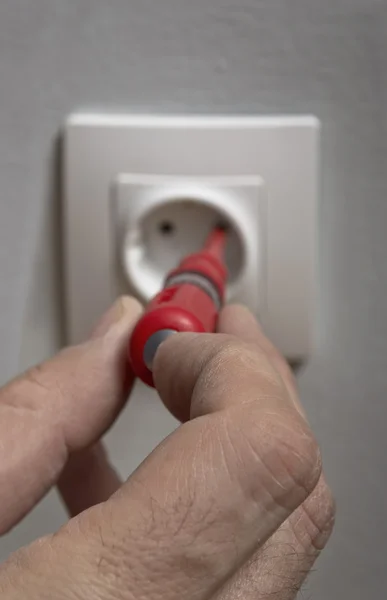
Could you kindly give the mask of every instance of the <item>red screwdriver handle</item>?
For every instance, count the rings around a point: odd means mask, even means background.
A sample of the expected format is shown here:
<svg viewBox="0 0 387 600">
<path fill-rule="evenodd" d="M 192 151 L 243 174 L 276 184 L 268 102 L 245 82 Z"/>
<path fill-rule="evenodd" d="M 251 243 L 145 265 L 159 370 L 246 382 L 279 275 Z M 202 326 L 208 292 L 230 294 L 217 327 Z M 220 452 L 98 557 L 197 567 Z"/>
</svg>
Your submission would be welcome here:
<svg viewBox="0 0 387 600">
<path fill-rule="evenodd" d="M 129 359 L 134 373 L 145 383 L 153 387 L 152 362 L 158 347 L 167 337 L 178 332 L 195 332 L 199 333 L 215 331 L 218 314 L 224 300 L 227 272 L 223 258 L 226 241 L 226 232 L 220 228 L 216 228 L 209 237 L 202 251 L 185 257 L 177 268 L 170 272 L 166 279 L 164 288 L 149 304 L 146 311 L 137 324 L 132 334 L 129 345 Z"/>
</svg>

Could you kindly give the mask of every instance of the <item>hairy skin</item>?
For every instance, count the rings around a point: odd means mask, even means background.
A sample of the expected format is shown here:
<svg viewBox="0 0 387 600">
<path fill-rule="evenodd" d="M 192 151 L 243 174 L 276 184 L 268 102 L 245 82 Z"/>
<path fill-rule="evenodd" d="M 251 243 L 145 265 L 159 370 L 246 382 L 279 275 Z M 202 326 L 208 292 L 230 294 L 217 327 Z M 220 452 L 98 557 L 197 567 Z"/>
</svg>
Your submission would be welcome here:
<svg viewBox="0 0 387 600">
<path fill-rule="evenodd" d="M 163 343 L 156 355 L 154 377 L 162 402 L 183 424 L 156 448 L 125 483 L 121 482 L 109 463 L 100 438 L 118 416 L 132 383 L 133 376 L 124 377 L 126 341 L 141 309 L 133 299 L 123 298 L 105 315 L 87 343 L 65 350 L 52 360 L 18 378 L 0 391 L 0 533 L 5 533 L 23 517 L 55 483 L 72 517 L 58 532 L 14 553 L 0 568 L 0 597 L 5 600 L 179 600 L 183 597 L 192 600 L 293 600 L 332 531 L 335 510 L 332 496 L 322 474 L 320 453 L 297 396 L 294 379 L 289 367 L 263 333 L 252 315 L 242 307 L 228 307 L 221 313 L 217 335 L 180 334 Z"/>
</svg>

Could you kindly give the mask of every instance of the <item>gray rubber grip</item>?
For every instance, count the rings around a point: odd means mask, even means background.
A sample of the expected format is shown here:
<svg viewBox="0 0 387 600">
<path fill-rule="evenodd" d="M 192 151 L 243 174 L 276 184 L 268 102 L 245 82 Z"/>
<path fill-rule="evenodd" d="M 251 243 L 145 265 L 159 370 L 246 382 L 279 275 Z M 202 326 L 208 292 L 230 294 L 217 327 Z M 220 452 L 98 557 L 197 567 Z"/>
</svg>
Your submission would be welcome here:
<svg viewBox="0 0 387 600">
<path fill-rule="evenodd" d="M 143 355 L 144 362 L 151 372 L 154 358 L 156 354 L 158 348 L 162 342 L 172 335 L 174 335 L 178 331 L 170 329 L 163 329 L 154 333 L 147 341 L 144 348 Z"/>
</svg>

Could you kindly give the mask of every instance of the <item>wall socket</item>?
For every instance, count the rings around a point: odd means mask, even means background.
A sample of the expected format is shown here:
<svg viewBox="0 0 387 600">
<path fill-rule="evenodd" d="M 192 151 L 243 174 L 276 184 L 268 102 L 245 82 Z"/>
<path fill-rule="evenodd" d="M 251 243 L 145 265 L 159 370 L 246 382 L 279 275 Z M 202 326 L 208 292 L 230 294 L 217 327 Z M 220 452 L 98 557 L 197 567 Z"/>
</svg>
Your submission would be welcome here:
<svg viewBox="0 0 387 600">
<path fill-rule="evenodd" d="M 67 322 L 68 342 L 77 342 L 86 336 L 99 316 L 120 293 L 133 293 L 146 303 L 159 289 L 165 274 L 185 253 L 199 249 L 211 227 L 221 220 L 231 226 L 227 260 L 230 272 L 228 300 L 245 303 L 259 317 L 267 333 L 289 359 L 299 360 L 307 357 L 313 347 L 316 269 L 316 213 L 319 173 L 319 123 L 315 117 L 186 117 L 123 115 L 75 114 L 68 119 L 65 128 L 64 161 L 64 224 Z"/>
<path fill-rule="evenodd" d="M 178 176 L 130 175 L 124 174 L 118 178 L 115 198 L 113 202 L 114 230 L 119 232 L 119 246 L 126 283 L 134 294 L 146 303 L 159 292 L 168 272 L 178 264 L 183 257 L 201 249 L 212 229 L 219 224 L 226 225 L 228 230 L 228 241 L 226 251 L 226 262 L 230 273 L 226 300 L 242 302 L 256 313 L 265 306 L 266 288 L 266 212 L 267 206 L 264 183 L 259 177 L 189 178 Z"/>
</svg>

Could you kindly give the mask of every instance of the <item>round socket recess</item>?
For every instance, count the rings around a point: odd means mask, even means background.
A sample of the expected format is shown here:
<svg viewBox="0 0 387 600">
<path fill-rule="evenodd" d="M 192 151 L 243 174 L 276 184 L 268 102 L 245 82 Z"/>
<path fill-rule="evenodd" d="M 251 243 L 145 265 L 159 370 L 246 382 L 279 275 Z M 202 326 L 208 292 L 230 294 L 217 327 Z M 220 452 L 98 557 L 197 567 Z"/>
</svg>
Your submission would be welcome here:
<svg viewBox="0 0 387 600">
<path fill-rule="evenodd" d="M 225 259 L 229 273 L 228 300 L 237 299 L 246 278 L 246 272 L 254 268 L 258 274 L 261 268 L 261 258 L 258 226 L 243 209 L 243 202 L 236 191 L 218 185 L 200 185 L 193 183 L 171 182 L 137 187 L 127 205 L 129 210 L 123 232 L 122 259 L 124 271 L 128 282 L 133 291 L 145 301 L 149 301 L 161 288 L 168 272 L 179 264 L 184 257 L 201 249 L 212 228 L 221 225 L 228 229 L 228 240 Z"/>
<path fill-rule="evenodd" d="M 142 255 L 145 269 L 155 271 L 155 276 L 159 279 L 161 273 L 164 277 L 185 256 L 200 250 L 212 229 L 220 225 L 226 227 L 228 238 L 225 258 L 229 274 L 229 283 L 233 286 L 243 272 L 246 250 L 242 234 L 229 219 L 215 208 L 195 198 L 182 198 L 172 200 L 150 211 L 139 223 L 140 235 L 144 249 Z"/>
</svg>

